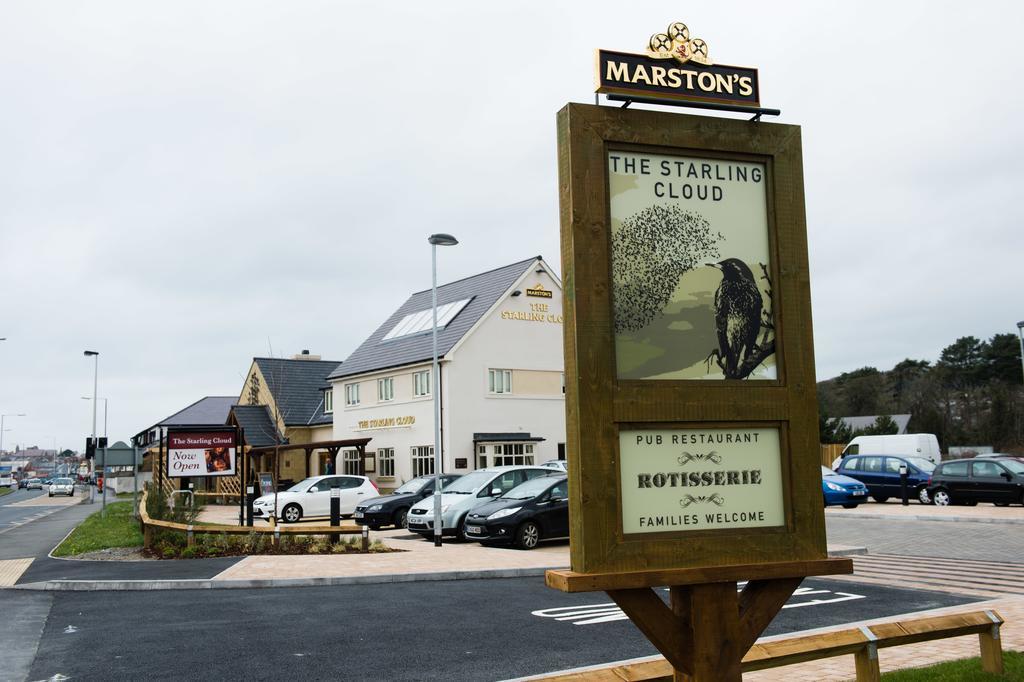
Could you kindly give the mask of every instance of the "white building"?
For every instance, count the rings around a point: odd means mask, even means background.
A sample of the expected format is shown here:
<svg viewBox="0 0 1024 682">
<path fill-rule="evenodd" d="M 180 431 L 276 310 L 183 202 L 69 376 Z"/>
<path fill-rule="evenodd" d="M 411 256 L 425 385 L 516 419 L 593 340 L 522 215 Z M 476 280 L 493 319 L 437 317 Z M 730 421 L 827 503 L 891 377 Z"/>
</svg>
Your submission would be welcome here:
<svg viewBox="0 0 1024 682">
<path fill-rule="evenodd" d="M 540 256 L 438 287 L 438 354 L 440 359 L 442 450 L 444 472 L 463 473 L 486 466 L 538 463 L 565 456 L 565 424 L 561 284 Z M 413 477 L 434 472 L 431 290 L 414 293 L 328 377 L 332 394 L 334 439 L 372 437 L 367 449 L 366 473 L 383 487 L 392 488 Z M 355 451 L 342 451 L 338 471 L 358 473 L 359 465 Z"/>
</svg>

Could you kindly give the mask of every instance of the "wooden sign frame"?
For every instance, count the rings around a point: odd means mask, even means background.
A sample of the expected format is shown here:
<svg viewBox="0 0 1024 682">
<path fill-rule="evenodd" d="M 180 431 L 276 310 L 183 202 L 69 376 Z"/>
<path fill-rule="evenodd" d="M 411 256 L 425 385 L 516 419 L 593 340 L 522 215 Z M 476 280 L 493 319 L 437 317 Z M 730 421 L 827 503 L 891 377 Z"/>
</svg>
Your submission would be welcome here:
<svg viewBox="0 0 1024 682">
<path fill-rule="evenodd" d="M 824 560 L 827 555 L 819 470 L 818 415 L 816 400 L 800 130 L 798 126 L 569 103 L 558 115 L 559 173 L 563 280 L 568 469 L 570 479 L 571 571 L 580 575 Z M 621 380 L 617 378 L 613 318 L 608 151 L 618 150 L 763 163 L 765 170 L 777 378 L 770 380 Z M 642 535 L 622 533 L 619 429 L 719 428 L 743 426 L 778 428 L 780 437 L 785 521 L 777 527 L 682 531 Z"/>
</svg>

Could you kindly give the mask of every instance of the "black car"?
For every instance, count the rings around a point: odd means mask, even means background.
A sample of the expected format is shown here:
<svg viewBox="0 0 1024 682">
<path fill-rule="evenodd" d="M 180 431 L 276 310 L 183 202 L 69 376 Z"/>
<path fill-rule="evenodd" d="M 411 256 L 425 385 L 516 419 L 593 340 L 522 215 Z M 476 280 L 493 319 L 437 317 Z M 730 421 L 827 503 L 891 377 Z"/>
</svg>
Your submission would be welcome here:
<svg viewBox="0 0 1024 682">
<path fill-rule="evenodd" d="M 566 474 L 556 474 L 535 478 L 523 483 L 490 502 L 476 508 L 468 514 L 465 529 L 466 538 L 487 544 L 514 544 L 522 549 L 531 549 L 537 546 L 541 539 L 566 538 L 569 534 L 568 489 Z"/>
<path fill-rule="evenodd" d="M 353 518 L 357 523 L 364 524 L 375 530 L 383 526 L 392 525 L 396 527 L 406 527 L 406 516 L 410 507 L 425 498 L 433 494 L 435 476 L 429 475 L 415 478 L 405 483 L 390 494 L 362 501 L 355 509 Z M 453 474 L 441 474 L 442 490 L 461 476 Z"/>
<path fill-rule="evenodd" d="M 1024 463 L 1014 457 L 1000 458 L 983 458 L 943 462 L 933 471 L 929 488 L 929 493 L 935 505 L 942 506 L 953 504 L 975 504 L 979 502 L 991 502 L 998 506 L 1005 506 L 1016 503 L 1024 505 Z"/>
</svg>

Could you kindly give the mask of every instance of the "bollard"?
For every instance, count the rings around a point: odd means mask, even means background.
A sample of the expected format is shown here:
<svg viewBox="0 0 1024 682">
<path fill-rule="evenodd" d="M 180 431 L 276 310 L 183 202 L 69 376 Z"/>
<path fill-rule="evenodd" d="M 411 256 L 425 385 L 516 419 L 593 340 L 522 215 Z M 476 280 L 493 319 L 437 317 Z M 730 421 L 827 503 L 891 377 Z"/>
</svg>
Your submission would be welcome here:
<svg viewBox="0 0 1024 682">
<path fill-rule="evenodd" d="M 187 546 L 191 548 L 194 544 L 194 540 L 193 525 L 188 525 L 186 530 Z"/>
<path fill-rule="evenodd" d="M 336 477 L 332 482 L 332 486 L 330 494 L 330 526 L 335 527 L 340 526 L 340 499 L 341 489 L 337 486 L 338 480 Z M 341 538 L 340 533 L 333 533 L 330 540 L 333 545 L 339 542 Z"/>
<path fill-rule="evenodd" d="M 901 488 L 901 497 L 903 506 L 909 506 L 908 495 L 908 469 L 906 463 L 900 465 L 899 469 Z"/>
<path fill-rule="evenodd" d="M 272 542 L 274 547 L 279 549 L 280 545 L 280 527 L 274 525 L 274 533 Z"/>
<path fill-rule="evenodd" d="M 369 530 L 368 526 L 364 525 L 362 527 L 362 551 L 367 552 L 369 548 Z"/>
<path fill-rule="evenodd" d="M 253 516 L 254 514 L 254 502 L 256 498 L 254 486 L 248 486 L 246 490 L 246 514 L 245 525 L 251 528 L 254 524 Z"/>
</svg>

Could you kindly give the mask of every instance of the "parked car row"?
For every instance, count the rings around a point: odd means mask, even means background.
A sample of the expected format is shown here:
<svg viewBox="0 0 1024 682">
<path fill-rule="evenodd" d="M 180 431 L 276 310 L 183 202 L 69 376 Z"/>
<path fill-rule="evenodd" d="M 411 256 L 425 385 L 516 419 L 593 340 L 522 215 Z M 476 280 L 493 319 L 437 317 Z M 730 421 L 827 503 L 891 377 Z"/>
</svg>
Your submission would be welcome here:
<svg viewBox="0 0 1024 682">
<path fill-rule="evenodd" d="M 879 503 L 901 496 L 901 468 L 906 468 L 908 493 L 922 504 L 945 506 L 952 504 L 974 505 L 980 502 L 990 502 L 1000 506 L 1012 504 L 1024 504 L 1024 458 L 993 453 L 972 459 L 948 461 L 936 465 L 924 457 L 858 454 L 844 457 L 833 472 L 822 466 L 822 481 L 825 505 L 841 504 L 845 507 L 855 507 L 859 502 L 854 500 L 849 484 L 836 479 L 835 474 L 848 481 L 859 482 L 865 486 L 869 495 Z"/>
</svg>

